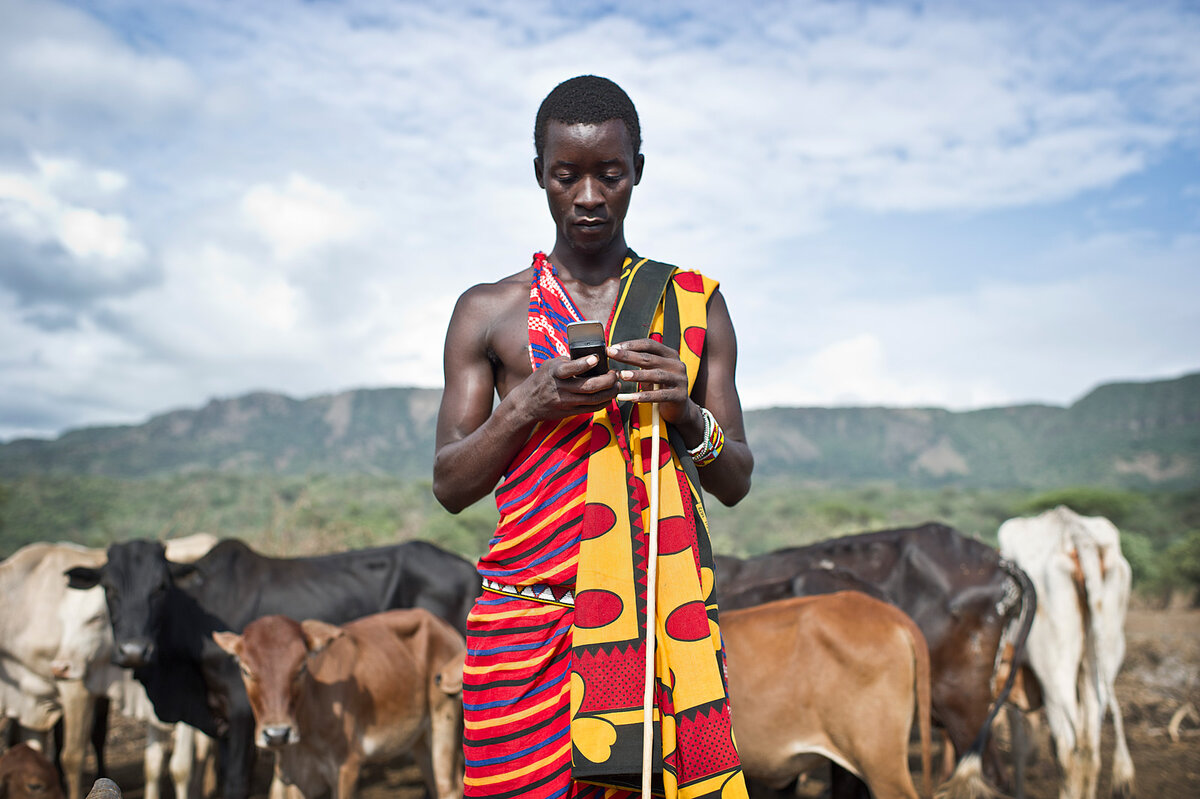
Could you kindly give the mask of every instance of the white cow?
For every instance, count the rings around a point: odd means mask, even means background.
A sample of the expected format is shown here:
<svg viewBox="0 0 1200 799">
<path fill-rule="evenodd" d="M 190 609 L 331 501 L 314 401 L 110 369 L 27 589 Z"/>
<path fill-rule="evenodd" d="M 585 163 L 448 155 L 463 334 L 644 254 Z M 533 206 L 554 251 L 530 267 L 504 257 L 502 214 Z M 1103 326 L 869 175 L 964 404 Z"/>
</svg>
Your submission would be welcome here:
<svg viewBox="0 0 1200 799">
<path fill-rule="evenodd" d="M 1002 524 L 998 533 L 1001 553 L 1024 569 L 1035 585 L 1039 602 L 1026 649 L 1032 669 L 1041 686 L 1046 716 L 1063 776 L 1059 799 L 1095 799 L 1100 765 L 1101 727 L 1106 711 L 1112 711 L 1115 736 L 1112 781 L 1113 794 L 1126 796 L 1132 794 L 1134 771 L 1123 729 L 1123 721 L 1113 685 L 1125 655 L 1124 626 L 1131 584 L 1131 568 L 1121 553 L 1117 528 L 1104 517 L 1084 517 L 1062 505 L 1035 517 L 1010 519 Z"/>
<path fill-rule="evenodd" d="M 86 593 L 67 589 L 66 570 L 78 566 L 100 566 L 106 561 L 106 551 L 69 544 L 28 544 L 0 564 L 0 596 L 7 605 L 0 617 L 0 714 L 20 724 L 23 737 L 38 740 L 46 751 L 52 751 L 51 731 L 60 717 L 63 722 L 62 764 L 70 799 L 83 797 L 82 773 L 97 697 L 108 696 L 127 712 L 137 713 L 150 706 L 144 698 L 140 703 L 124 688 L 126 683 L 137 685 L 130 677 L 108 663 L 112 637 L 102 591 L 97 591 L 91 601 L 70 595 Z M 194 558 L 196 549 L 211 547 L 216 539 L 206 535 L 201 539 L 181 539 L 180 556 Z M 162 731 L 150 732 L 150 746 L 158 746 L 158 768 L 161 772 Z M 101 642 L 105 633 L 108 637 L 107 650 Z M 101 631 L 100 638 L 83 630 Z M 191 746 L 185 748 L 190 759 Z"/>
</svg>

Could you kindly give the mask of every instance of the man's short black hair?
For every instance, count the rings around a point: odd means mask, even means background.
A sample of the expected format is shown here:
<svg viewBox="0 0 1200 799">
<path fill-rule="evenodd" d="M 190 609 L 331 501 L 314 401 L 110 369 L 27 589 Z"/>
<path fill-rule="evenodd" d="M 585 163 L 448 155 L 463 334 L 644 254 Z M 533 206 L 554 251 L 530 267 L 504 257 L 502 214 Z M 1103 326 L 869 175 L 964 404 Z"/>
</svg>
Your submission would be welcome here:
<svg viewBox="0 0 1200 799">
<path fill-rule="evenodd" d="M 616 118 L 624 122 L 633 145 L 635 155 L 640 153 L 641 145 L 640 123 L 633 103 L 624 90 L 611 80 L 593 75 L 584 75 L 566 80 L 554 88 L 541 103 L 536 117 L 534 135 L 535 150 L 538 158 L 543 157 L 548 123 L 552 120 L 570 124 L 600 124 Z"/>
</svg>

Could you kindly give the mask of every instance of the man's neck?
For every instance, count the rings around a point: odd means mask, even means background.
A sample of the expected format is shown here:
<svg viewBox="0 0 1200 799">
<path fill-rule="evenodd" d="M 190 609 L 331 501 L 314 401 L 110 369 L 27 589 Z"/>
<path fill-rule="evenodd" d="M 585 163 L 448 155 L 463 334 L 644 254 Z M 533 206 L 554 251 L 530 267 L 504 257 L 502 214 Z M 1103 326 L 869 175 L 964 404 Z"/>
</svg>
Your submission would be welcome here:
<svg viewBox="0 0 1200 799">
<path fill-rule="evenodd" d="M 589 285 L 595 286 L 620 276 L 628 249 L 623 239 L 614 242 L 604 250 L 596 253 L 582 253 L 567 246 L 558 241 L 548 257 L 562 276 Z"/>
</svg>

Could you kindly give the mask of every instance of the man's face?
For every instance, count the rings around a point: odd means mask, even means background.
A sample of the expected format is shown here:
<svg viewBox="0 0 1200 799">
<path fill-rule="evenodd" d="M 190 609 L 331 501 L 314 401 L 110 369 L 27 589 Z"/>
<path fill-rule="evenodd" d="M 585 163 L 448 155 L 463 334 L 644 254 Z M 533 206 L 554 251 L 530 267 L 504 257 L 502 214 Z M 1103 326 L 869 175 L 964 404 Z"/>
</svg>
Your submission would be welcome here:
<svg viewBox="0 0 1200 799">
<path fill-rule="evenodd" d="M 568 124 L 551 120 L 547 126 L 543 157 L 534 160 L 539 185 L 546 190 L 549 207 L 556 226 L 558 241 L 583 254 L 600 253 L 616 240 L 623 241 L 623 224 L 634 185 L 640 181 L 644 157 L 635 153 L 627 128 L 621 120 L 610 120 L 600 124 Z"/>
</svg>

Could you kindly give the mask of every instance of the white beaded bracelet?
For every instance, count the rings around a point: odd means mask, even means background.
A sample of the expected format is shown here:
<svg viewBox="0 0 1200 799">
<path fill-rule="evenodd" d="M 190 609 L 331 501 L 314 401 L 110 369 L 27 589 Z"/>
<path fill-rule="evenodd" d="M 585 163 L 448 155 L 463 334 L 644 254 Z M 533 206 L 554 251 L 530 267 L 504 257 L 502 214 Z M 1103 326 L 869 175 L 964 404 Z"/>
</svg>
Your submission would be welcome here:
<svg viewBox="0 0 1200 799">
<path fill-rule="evenodd" d="M 713 414 L 706 408 L 701 407 L 701 411 L 704 421 L 704 431 L 702 441 L 696 447 L 689 450 L 688 454 L 699 467 L 712 462 L 720 453 L 723 443 L 723 434 Z"/>
</svg>

